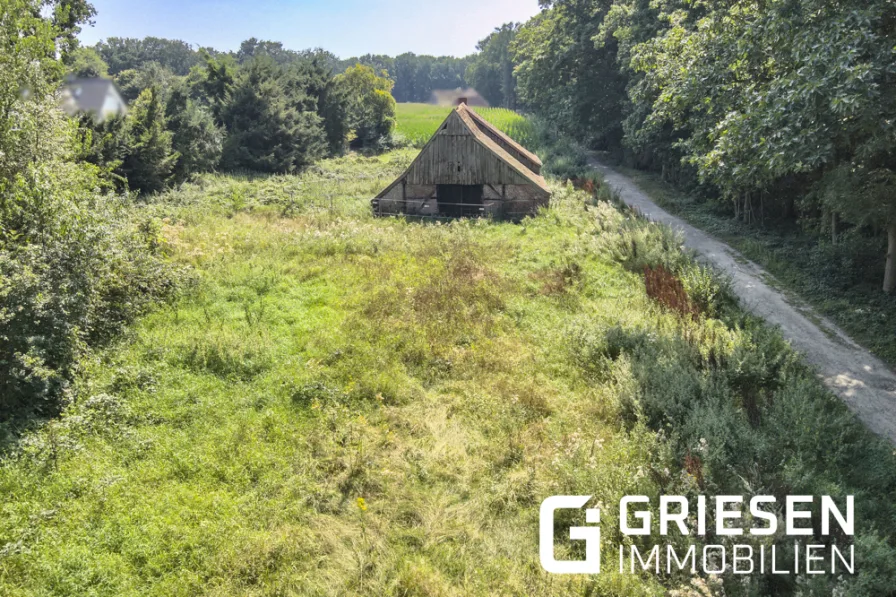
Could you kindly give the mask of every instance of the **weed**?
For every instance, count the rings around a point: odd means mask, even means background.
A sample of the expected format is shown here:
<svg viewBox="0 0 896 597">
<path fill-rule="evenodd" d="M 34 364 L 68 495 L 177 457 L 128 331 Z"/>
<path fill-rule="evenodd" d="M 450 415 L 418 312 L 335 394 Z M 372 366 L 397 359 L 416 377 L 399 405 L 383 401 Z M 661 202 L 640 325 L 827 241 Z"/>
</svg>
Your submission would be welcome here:
<svg viewBox="0 0 896 597">
<path fill-rule="evenodd" d="M 682 316 L 694 318 L 699 316 L 700 312 L 692 302 L 680 280 L 661 265 L 654 267 L 645 267 L 644 274 L 646 291 L 648 296 L 658 303 Z"/>
</svg>

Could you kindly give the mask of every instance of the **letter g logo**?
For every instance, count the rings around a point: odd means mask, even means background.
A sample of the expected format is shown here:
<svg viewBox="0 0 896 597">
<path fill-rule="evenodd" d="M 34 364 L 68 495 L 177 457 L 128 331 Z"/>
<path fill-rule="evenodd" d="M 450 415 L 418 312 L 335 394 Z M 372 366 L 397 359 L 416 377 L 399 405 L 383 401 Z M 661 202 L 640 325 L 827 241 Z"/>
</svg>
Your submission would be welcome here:
<svg viewBox="0 0 896 597">
<path fill-rule="evenodd" d="M 552 496 L 543 502 L 540 509 L 540 558 L 542 567 L 550 573 L 563 574 L 595 574 L 600 572 L 600 529 L 596 527 L 570 527 L 568 536 L 573 540 L 585 540 L 585 561 L 557 561 L 554 556 L 554 512 L 559 509 L 581 509 L 592 496 Z M 586 514 L 586 522 L 591 523 L 600 523 L 600 511 L 596 509 L 587 509 Z"/>
</svg>

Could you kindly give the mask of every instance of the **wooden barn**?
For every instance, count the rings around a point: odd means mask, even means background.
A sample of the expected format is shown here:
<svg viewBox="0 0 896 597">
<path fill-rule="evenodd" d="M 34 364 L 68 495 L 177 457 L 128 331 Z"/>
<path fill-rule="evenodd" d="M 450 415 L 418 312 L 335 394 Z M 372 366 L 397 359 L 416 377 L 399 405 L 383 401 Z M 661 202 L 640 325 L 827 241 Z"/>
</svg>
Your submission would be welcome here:
<svg viewBox="0 0 896 597">
<path fill-rule="evenodd" d="M 490 216 L 503 219 L 518 219 L 535 213 L 539 207 L 549 205 L 550 192 L 541 173 L 542 164 L 539 158 L 492 125 L 465 104 L 459 104 L 440 126 L 437 132 L 403 174 L 372 201 L 375 213 L 382 215 L 402 214 L 425 217 L 469 217 Z"/>
</svg>

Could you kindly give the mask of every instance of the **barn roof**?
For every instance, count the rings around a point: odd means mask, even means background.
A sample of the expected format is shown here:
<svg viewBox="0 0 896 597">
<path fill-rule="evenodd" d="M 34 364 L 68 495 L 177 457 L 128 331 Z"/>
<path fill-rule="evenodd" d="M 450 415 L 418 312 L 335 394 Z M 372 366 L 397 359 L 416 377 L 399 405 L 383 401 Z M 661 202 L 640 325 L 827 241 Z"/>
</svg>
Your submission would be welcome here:
<svg viewBox="0 0 896 597">
<path fill-rule="evenodd" d="M 456 138 L 458 133 L 474 140 L 475 144 L 485 149 L 487 155 L 495 158 L 515 174 L 517 179 L 538 188 L 546 194 L 551 193 L 544 179 L 540 174 L 541 162 L 536 156 L 511 139 L 465 105 L 461 104 L 449 114 L 433 136 L 405 172 L 376 197 L 382 198 L 398 184 L 415 171 L 415 167 L 427 158 L 430 149 L 442 133 L 449 133 Z M 497 181 L 483 181 L 483 183 L 492 183 Z"/>
<path fill-rule="evenodd" d="M 507 150 L 536 173 L 540 175 L 540 170 L 543 164 L 538 156 L 528 150 L 505 133 L 490 123 L 472 109 L 468 108 L 465 104 L 458 105 L 458 111 L 464 111 L 471 117 L 479 128 L 488 135 L 492 137 Z"/>
</svg>

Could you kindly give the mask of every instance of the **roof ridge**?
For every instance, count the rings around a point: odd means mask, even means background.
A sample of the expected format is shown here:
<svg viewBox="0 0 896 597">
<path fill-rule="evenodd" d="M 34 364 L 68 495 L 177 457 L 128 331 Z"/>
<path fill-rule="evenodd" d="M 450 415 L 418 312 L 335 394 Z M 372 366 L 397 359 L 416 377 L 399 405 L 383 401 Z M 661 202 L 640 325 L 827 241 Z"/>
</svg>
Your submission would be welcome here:
<svg viewBox="0 0 896 597">
<path fill-rule="evenodd" d="M 458 105 L 458 111 L 462 110 L 470 115 L 478 126 L 483 126 L 506 142 L 513 148 L 518 151 L 525 157 L 540 167 L 544 165 L 538 156 L 526 148 L 503 131 L 502 131 L 474 110 L 465 104 Z"/>
<path fill-rule="evenodd" d="M 544 178 L 539 174 L 537 174 L 513 156 L 497 143 L 486 135 L 475 123 L 467 120 L 472 120 L 469 110 L 457 110 L 458 115 L 471 132 L 476 140 L 521 175 L 546 192 L 550 191 Z"/>
</svg>

